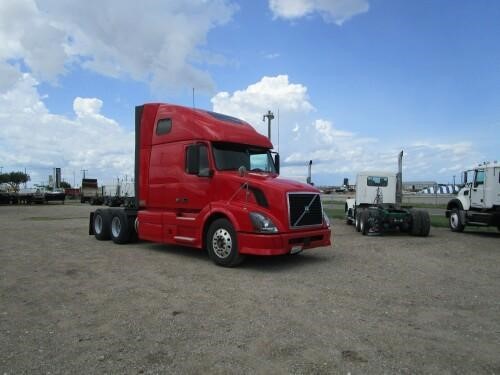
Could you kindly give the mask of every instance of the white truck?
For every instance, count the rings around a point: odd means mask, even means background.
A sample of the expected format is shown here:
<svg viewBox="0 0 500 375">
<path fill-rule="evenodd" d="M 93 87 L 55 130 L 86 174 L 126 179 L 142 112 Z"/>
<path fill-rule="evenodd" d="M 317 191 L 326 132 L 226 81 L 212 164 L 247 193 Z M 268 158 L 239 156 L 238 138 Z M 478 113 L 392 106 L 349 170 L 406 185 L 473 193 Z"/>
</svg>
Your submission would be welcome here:
<svg viewBox="0 0 500 375">
<path fill-rule="evenodd" d="M 113 207 L 118 207 L 122 205 L 127 207 L 134 202 L 135 193 L 134 188 L 134 183 L 132 182 L 118 181 L 118 183 L 113 185 L 105 185 L 103 191 L 103 203 L 108 206 Z"/>
<path fill-rule="evenodd" d="M 496 226 L 500 232 L 500 164 L 496 162 L 480 164 L 477 168 L 464 172 L 464 186 L 458 193 L 456 197 L 448 202 L 446 212 L 446 216 L 449 220 L 450 229 L 455 232 L 462 232 L 466 226 Z"/>
<path fill-rule="evenodd" d="M 413 235 L 420 236 L 428 236 L 430 231 L 430 217 L 427 211 L 411 209 L 411 207 L 401 207 L 402 195 L 402 161 L 403 151 L 399 155 L 399 173 L 376 171 L 364 172 L 357 174 L 356 187 L 356 193 L 355 198 L 350 198 L 346 200 L 345 206 L 346 224 L 355 224 L 356 230 L 364 235 L 369 234 L 379 234 L 389 230 L 399 230 L 403 232 L 409 232 Z"/>
</svg>

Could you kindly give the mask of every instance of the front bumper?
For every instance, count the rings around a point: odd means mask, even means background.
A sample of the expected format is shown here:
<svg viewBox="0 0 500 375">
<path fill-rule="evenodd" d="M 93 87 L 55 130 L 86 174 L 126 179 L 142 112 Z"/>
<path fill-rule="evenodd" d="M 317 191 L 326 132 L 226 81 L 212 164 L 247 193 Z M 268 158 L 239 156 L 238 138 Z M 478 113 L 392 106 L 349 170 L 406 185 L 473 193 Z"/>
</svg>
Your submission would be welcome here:
<svg viewBox="0 0 500 375">
<path fill-rule="evenodd" d="M 270 234 L 263 234 L 240 232 L 238 234 L 239 249 L 241 254 L 262 255 L 267 256 L 288 254 L 292 252 L 292 248 L 296 252 L 300 247 L 300 251 L 306 249 L 327 246 L 331 246 L 331 233 L 330 229 L 324 228 L 315 230 Z"/>
</svg>

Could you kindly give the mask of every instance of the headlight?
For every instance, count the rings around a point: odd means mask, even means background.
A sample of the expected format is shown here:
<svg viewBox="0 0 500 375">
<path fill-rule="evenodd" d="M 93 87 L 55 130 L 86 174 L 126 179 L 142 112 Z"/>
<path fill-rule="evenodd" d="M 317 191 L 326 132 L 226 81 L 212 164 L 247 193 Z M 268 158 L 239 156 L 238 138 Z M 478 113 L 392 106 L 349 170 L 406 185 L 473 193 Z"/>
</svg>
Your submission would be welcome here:
<svg viewBox="0 0 500 375">
<path fill-rule="evenodd" d="M 331 226 L 329 217 L 328 216 L 325 212 L 324 210 L 323 212 L 323 220 L 325 224 L 326 224 L 328 228 Z"/>
<path fill-rule="evenodd" d="M 250 212 L 250 214 L 249 215 L 255 230 L 258 232 L 267 233 L 274 233 L 279 232 L 277 228 L 270 218 L 260 213 L 256 212 Z"/>
</svg>

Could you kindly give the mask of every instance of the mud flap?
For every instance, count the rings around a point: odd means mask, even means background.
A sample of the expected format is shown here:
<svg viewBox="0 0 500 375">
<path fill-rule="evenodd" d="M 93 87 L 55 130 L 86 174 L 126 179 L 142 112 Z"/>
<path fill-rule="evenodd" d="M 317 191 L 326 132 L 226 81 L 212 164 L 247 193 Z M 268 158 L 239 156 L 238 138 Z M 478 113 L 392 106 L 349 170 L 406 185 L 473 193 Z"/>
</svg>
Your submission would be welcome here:
<svg viewBox="0 0 500 375">
<path fill-rule="evenodd" d="M 89 233 L 87 234 L 92 235 L 96 234 L 94 233 L 93 220 L 94 216 L 94 212 L 92 212 L 90 213 L 89 224 Z"/>
</svg>

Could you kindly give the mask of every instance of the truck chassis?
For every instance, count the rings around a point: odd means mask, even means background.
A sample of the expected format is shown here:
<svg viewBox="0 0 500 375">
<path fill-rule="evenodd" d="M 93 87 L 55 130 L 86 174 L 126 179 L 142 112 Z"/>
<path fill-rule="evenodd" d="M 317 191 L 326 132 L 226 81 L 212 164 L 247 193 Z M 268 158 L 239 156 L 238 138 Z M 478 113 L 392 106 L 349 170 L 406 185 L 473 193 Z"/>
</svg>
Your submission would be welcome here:
<svg viewBox="0 0 500 375">
<path fill-rule="evenodd" d="M 354 224 L 357 231 L 365 235 L 379 235 L 385 232 L 396 231 L 398 230 L 402 232 L 409 233 L 415 236 L 428 236 L 430 231 L 430 218 L 427 211 L 404 207 L 398 208 L 390 204 L 368 205 L 360 205 L 353 210 L 347 208 L 347 203 L 345 207 L 346 213 L 346 223 L 350 225 Z"/>
</svg>

